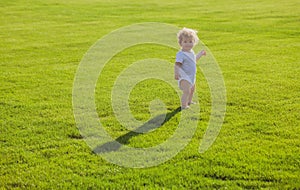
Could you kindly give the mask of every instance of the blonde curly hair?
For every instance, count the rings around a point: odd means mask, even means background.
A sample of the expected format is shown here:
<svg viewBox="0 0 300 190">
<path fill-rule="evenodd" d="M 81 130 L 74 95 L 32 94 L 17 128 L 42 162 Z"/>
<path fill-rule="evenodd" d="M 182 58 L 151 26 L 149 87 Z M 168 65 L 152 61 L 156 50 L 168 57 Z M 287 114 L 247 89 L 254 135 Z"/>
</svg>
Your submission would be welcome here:
<svg viewBox="0 0 300 190">
<path fill-rule="evenodd" d="M 185 28 L 185 26 L 183 29 L 178 32 L 177 36 L 179 45 L 180 45 L 184 37 L 185 38 L 192 38 L 196 45 L 199 41 L 199 39 L 197 35 L 197 31 L 189 28 Z"/>
</svg>

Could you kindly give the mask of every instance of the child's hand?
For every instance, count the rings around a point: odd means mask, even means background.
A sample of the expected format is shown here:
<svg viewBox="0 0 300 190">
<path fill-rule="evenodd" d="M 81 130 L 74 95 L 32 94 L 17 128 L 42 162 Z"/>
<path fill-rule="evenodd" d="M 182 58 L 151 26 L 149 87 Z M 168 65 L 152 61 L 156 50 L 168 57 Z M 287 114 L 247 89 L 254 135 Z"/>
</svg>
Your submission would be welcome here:
<svg viewBox="0 0 300 190">
<path fill-rule="evenodd" d="M 204 50 L 200 51 L 196 56 L 196 61 L 198 61 L 201 57 L 206 55 L 206 51 Z"/>
<path fill-rule="evenodd" d="M 202 56 L 206 56 L 206 52 L 207 51 L 203 50 L 202 51 L 198 53 Z"/>
</svg>

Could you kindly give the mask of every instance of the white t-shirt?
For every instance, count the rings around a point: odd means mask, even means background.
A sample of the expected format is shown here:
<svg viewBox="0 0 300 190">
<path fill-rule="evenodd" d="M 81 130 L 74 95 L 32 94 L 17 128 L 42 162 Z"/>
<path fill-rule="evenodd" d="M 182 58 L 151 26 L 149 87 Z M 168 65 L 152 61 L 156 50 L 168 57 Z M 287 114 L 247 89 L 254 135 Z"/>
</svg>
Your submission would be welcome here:
<svg viewBox="0 0 300 190">
<path fill-rule="evenodd" d="M 192 84 L 190 85 L 194 85 L 195 84 L 196 66 L 196 56 L 193 50 L 190 51 L 192 52 L 185 52 L 181 50 L 176 54 L 176 62 L 178 62 L 182 64 L 180 70 L 179 68 L 179 73 L 180 77 L 178 81 L 180 83 L 181 80 L 186 80 Z"/>
</svg>

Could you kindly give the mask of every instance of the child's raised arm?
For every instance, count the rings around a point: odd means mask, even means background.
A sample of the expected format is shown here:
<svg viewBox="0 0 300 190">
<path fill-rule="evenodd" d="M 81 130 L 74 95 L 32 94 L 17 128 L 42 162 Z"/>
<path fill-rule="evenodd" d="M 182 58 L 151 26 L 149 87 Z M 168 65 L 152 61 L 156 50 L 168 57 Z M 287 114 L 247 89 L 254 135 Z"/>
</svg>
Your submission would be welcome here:
<svg viewBox="0 0 300 190">
<path fill-rule="evenodd" d="M 200 51 L 196 56 L 196 62 L 198 62 L 201 57 L 206 55 L 206 51 L 204 50 Z"/>
</svg>

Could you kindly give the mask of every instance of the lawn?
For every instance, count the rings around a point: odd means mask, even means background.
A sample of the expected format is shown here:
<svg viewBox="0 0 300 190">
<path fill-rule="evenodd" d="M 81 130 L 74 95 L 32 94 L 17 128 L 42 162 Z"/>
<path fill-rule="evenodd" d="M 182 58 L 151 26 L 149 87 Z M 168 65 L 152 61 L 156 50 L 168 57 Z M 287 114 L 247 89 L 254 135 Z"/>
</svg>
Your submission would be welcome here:
<svg viewBox="0 0 300 190">
<path fill-rule="evenodd" d="M 225 0 L 202 1 L 196 0 L 185 1 L 181 0 L 164 1 L 152 0 L 141 1 L 77 0 L 73 1 L 39 0 L 26 1 L 16 0 L 7 1 L 3 0 L 0 4 L 0 91 L 0 189 L 193 189 L 300 189 L 300 73 L 300 2 L 296 0 L 253 0 L 249 1 Z M 203 153 L 199 153 L 199 145 L 203 137 L 209 121 L 212 105 L 210 89 L 203 73 L 198 69 L 196 87 L 201 111 L 195 115 L 199 118 L 194 136 L 186 147 L 171 159 L 156 166 L 143 168 L 130 168 L 111 163 L 99 155 L 94 153 L 83 138 L 76 124 L 73 112 L 72 98 L 74 80 L 81 61 L 93 44 L 106 35 L 122 27 L 142 22 L 156 22 L 170 24 L 180 28 L 189 27 L 198 30 L 199 37 L 214 56 L 222 72 L 226 88 L 227 103 L 225 120 L 217 139 L 209 149 Z M 124 68 L 134 62 L 149 58 L 158 58 L 173 63 L 178 49 L 155 44 L 142 44 L 127 48 L 113 57 L 105 66 L 95 88 L 95 102 L 97 113 L 103 126 L 112 137 L 128 147 L 147 148 L 163 143 L 176 131 L 181 113 L 175 112 L 179 105 L 179 99 L 173 88 L 158 80 L 146 80 L 137 84 L 130 94 L 129 104 L 133 116 L 142 122 L 150 120 L 149 105 L 152 100 L 158 97 L 164 102 L 169 118 L 157 129 L 144 134 L 129 132 L 115 117 L 111 102 L 111 92 L 115 81 Z M 200 64 L 205 64 L 204 57 Z"/>
</svg>

